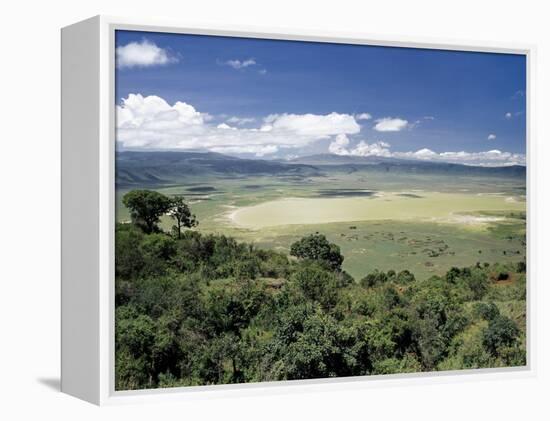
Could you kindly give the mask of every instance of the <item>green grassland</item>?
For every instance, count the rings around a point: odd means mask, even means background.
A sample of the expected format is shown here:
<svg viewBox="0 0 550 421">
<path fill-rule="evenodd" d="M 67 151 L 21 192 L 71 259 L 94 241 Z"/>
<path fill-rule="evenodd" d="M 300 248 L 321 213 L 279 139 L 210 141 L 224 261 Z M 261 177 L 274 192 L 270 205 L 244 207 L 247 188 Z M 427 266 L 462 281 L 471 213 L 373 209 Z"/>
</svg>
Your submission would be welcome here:
<svg viewBox="0 0 550 421">
<path fill-rule="evenodd" d="M 481 262 L 517 262 L 525 258 L 525 180 L 520 177 L 493 177 L 417 174 L 389 174 L 360 171 L 347 172 L 335 170 L 321 176 L 262 176 L 250 175 L 223 177 L 210 174 L 184 177 L 179 182 L 154 188 L 165 195 L 183 195 L 200 222 L 198 229 L 204 233 L 226 234 L 243 241 L 255 243 L 258 247 L 288 252 L 290 244 L 307 234 L 319 232 L 341 247 L 345 259 L 343 268 L 356 278 L 372 270 L 407 269 L 413 271 L 419 278 L 435 274 L 441 275 L 452 266 L 466 266 Z M 117 221 L 129 221 L 129 214 L 120 201 L 127 189 L 117 189 Z M 161 226 L 167 230 L 171 229 L 172 221 L 165 216 Z"/>
</svg>

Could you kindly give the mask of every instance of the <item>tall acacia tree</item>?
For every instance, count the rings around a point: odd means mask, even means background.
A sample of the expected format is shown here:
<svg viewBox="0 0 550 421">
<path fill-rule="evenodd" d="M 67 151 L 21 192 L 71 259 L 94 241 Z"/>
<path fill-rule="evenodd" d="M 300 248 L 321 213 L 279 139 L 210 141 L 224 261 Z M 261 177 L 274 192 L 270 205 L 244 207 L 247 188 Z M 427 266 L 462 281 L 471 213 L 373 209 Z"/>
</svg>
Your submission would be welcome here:
<svg viewBox="0 0 550 421">
<path fill-rule="evenodd" d="M 165 214 L 170 210 L 172 203 L 170 198 L 158 192 L 149 190 L 133 190 L 124 195 L 122 202 L 130 211 L 132 222 L 141 228 L 147 234 L 154 232 L 159 231 L 158 224 L 161 216 Z"/>
<path fill-rule="evenodd" d="M 182 238 L 181 237 L 181 231 L 183 227 L 191 228 L 199 224 L 195 215 L 190 212 L 189 206 L 185 202 L 183 196 L 172 198 L 171 202 L 171 206 L 168 214 L 174 219 L 176 223 L 172 228 L 177 231 L 178 239 Z"/>
</svg>

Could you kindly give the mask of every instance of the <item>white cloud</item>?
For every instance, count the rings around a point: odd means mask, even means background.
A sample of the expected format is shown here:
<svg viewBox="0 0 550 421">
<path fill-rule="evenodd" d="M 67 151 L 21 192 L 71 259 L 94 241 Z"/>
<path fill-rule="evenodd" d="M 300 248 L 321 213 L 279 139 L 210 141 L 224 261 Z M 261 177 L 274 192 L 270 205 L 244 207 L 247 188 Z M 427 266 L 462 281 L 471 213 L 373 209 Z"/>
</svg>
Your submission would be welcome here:
<svg viewBox="0 0 550 421">
<path fill-rule="evenodd" d="M 355 118 L 358 120 L 368 120 L 372 119 L 372 115 L 369 113 L 359 113 L 361 114 L 356 114 Z"/>
<path fill-rule="evenodd" d="M 244 118 L 234 116 L 230 118 L 226 121 L 229 123 L 240 125 L 244 125 L 245 124 L 254 122 L 255 120 L 254 118 L 250 118 L 242 117 Z"/>
<path fill-rule="evenodd" d="M 499 150 L 493 150 L 478 152 L 468 152 L 464 151 L 454 152 L 444 152 L 438 153 L 427 149 L 423 149 L 415 152 L 397 152 L 392 155 L 399 158 L 407 158 L 455 163 L 468 165 L 489 166 L 523 165 L 527 162 L 524 154 L 516 154 L 508 152 L 503 152 Z"/>
<path fill-rule="evenodd" d="M 353 116 L 346 114 L 340 114 L 334 112 L 326 115 L 304 114 L 274 114 L 270 115 L 264 119 L 266 124 L 261 128 L 265 131 L 274 131 L 282 133 L 295 134 L 299 136 L 313 137 L 317 139 L 326 138 L 333 135 L 344 134 L 355 134 L 360 131 L 360 127 Z"/>
<path fill-rule="evenodd" d="M 232 117 L 224 123 L 216 124 L 211 122 L 212 117 L 195 109 L 192 105 L 179 101 L 171 105 L 159 96 L 143 96 L 139 94 L 129 94 L 117 107 L 117 143 L 127 149 L 199 149 L 231 154 L 253 154 L 261 156 L 288 151 L 288 155 L 297 150 L 324 139 L 330 139 L 329 152 L 341 155 L 366 156 L 374 156 L 459 163 L 470 165 L 496 166 L 517 164 L 525 166 L 525 155 L 493 150 L 482 152 L 435 152 L 427 148 L 408 152 L 394 152 L 388 143 L 381 141 L 368 142 L 363 139 L 353 146 L 350 136 L 359 133 L 360 127 L 353 115 L 334 113 L 324 115 L 308 114 L 272 114 L 263 119 L 262 124 L 252 128 L 239 127 L 237 119 L 232 121 L 237 127 L 230 125 Z"/>
<path fill-rule="evenodd" d="M 259 127 L 250 128 L 236 127 L 223 123 L 217 125 L 209 123 L 210 115 L 198 111 L 190 104 L 179 102 L 171 105 L 158 96 L 143 96 L 139 94 L 130 94 L 117 108 L 117 141 L 123 148 L 140 149 L 204 149 L 229 153 L 252 153 L 260 156 L 277 152 L 280 148 L 295 149 L 309 145 L 321 139 L 325 139 L 341 134 L 356 134 L 361 129 L 352 115 L 332 113 L 326 115 L 306 114 L 274 114 L 266 117 Z"/>
<path fill-rule="evenodd" d="M 219 129 L 237 129 L 234 127 L 232 127 L 226 124 L 227 123 L 222 123 L 215 126 Z"/>
<path fill-rule="evenodd" d="M 335 140 L 330 143 L 329 148 L 329 152 L 338 155 L 349 155 L 350 153 L 346 148 L 350 142 L 349 141 L 348 137 L 344 134 L 340 134 L 336 136 Z"/>
<path fill-rule="evenodd" d="M 506 114 L 505 112 L 505 117 L 506 119 L 510 119 L 512 118 L 512 114 L 511 112 L 507 112 Z"/>
<path fill-rule="evenodd" d="M 116 59 L 117 67 L 121 68 L 142 67 L 147 67 L 159 65 L 164 65 L 178 61 L 178 59 L 169 55 L 168 51 L 145 39 L 140 42 L 132 42 L 126 45 L 117 47 L 116 50 Z"/>
<path fill-rule="evenodd" d="M 419 150 L 416 150 L 418 151 L 412 153 L 413 156 L 418 159 L 429 159 L 437 157 L 437 153 L 427 148 L 423 148 Z"/>
<path fill-rule="evenodd" d="M 229 60 L 228 60 L 223 63 L 237 70 L 239 69 L 243 69 L 247 67 L 252 66 L 257 64 L 255 60 L 251 58 L 242 61 L 237 59 Z"/>
<path fill-rule="evenodd" d="M 350 141 L 346 135 L 338 135 L 329 146 L 329 152 L 338 155 L 365 156 L 384 156 L 388 157 L 392 155 L 389 149 L 390 145 L 388 143 L 380 141 L 369 143 L 362 141 L 358 142 L 356 146 L 352 148 L 349 148 Z"/>
<path fill-rule="evenodd" d="M 139 94 L 129 94 L 129 96 L 122 100 L 122 105 L 117 106 L 117 127 L 120 129 L 140 129 L 148 131 L 155 131 L 159 132 L 163 130 L 168 131 L 174 128 L 199 126 L 203 125 L 205 121 L 203 114 L 195 110 L 194 106 L 178 101 L 172 107 L 163 99 L 157 96 L 150 96 L 144 97 Z"/>
<path fill-rule="evenodd" d="M 488 135 L 487 139 L 490 140 L 494 140 L 498 137 L 494 134 L 492 133 Z"/>
<path fill-rule="evenodd" d="M 400 131 L 406 128 L 409 121 L 399 118 L 386 117 L 381 119 L 376 120 L 376 124 L 373 129 L 380 132 L 393 132 Z"/>
<path fill-rule="evenodd" d="M 416 151 L 402 152 L 394 152 L 390 150 L 391 146 L 387 142 L 379 141 L 369 143 L 365 141 L 359 141 L 355 147 L 349 147 L 350 141 L 346 136 L 337 136 L 335 140 L 329 145 L 329 152 L 339 155 L 354 156 L 371 156 L 415 160 L 445 162 L 467 165 L 490 166 L 525 165 L 526 161 L 525 155 L 493 150 L 481 152 L 443 152 L 439 153 L 427 148 L 420 149 Z"/>
<path fill-rule="evenodd" d="M 373 156 L 390 157 L 391 155 L 389 148 L 390 145 L 388 143 L 379 141 L 371 143 L 370 144 L 364 141 L 360 141 L 356 146 L 356 147 L 350 150 L 350 155 L 363 156 Z"/>
<path fill-rule="evenodd" d="M 280 148 L 276 145 L 245 145 L 241 146 L 235 145 L 233 146 L 219 146 L 213 147 L 209 150 L 216 152 L 226 154 L 253 154 L 259 157 L 276 153 Z"/>
</svg>

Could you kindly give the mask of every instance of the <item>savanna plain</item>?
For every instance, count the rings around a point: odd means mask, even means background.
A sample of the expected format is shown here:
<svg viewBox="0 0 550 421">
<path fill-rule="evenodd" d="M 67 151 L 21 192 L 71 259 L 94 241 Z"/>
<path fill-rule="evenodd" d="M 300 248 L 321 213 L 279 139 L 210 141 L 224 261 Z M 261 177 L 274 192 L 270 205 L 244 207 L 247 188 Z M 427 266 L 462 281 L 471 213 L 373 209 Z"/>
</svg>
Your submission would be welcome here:
<svg viewBox="0 0 550 421">
<path fill-rule="evenodd" d="M 332 162 L 330 157 L 315 157 L 297 162 L 276 162 L 230 158 L 215 153 L 129 152 L 117 156 L 117 388 L 126 389 L 229 383 L 525 365 L 526 317 L 526 188 L 524 167 L 485 168 L 448 164 L 425 165 L 412 162 Z M 181 198 L 193 218 L 187 227 L 174 228 L 173 211 L 161 212 L 150 229 L 140 227 L 139 206 L 123 199 L 134 191 L 158 193 L 166 198 Z"/>
</svg>

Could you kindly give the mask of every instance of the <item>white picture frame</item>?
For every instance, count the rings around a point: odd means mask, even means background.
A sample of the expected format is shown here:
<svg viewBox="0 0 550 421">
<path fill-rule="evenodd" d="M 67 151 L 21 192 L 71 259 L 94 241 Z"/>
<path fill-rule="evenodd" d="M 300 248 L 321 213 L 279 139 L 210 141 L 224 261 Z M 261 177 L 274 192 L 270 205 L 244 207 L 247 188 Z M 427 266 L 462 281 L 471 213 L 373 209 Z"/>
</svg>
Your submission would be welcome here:
<svg viewBox="0 0 550 421">
<path fill-rule="evenodd" d="M 533 268 L 534 204 L 533 188 L 534 160 L 530 159 L 535 149 L 532 130 L 533 125 L 531 107 L 534 102 L 534 69 L 535 47 L 530 45 L 515 45 L 480 42 L 464 44 L 458 41 L 396 38 L 392 39 L 356 33 L 338 33 L 251 27 L 180 24 L 172 22 L 97 16 L 62 29 L 62 324 L 62 368 L 61 391 L 98 405 L 253 395 L 265 393 L 290 393 L 378 387 L 396 384 L 441 384 L 453 381 L 473 381 L 481 378 L 504 379 L 535 376 L 536 372 L 536 348 L 533 344 L 535 301 L 531 299 L 536 289 L 536 272 Z M 527 366 L 516 368 L 466 370 L 446 372 L 272 382 L 250 384 L 207 386 L 135 391 L 115 391 L 114 386 L 114 162 L 115 129 L 114 66 L 115 50 L 114 35 L 116 30 L 133 30 L 206 35 L 214 35 L 402 47 L 522 54 L 527 58 L 527 107 L 526 111 L 527 133 L 527 260 L 529 276 L 527 282 Z"/>
</svg>

